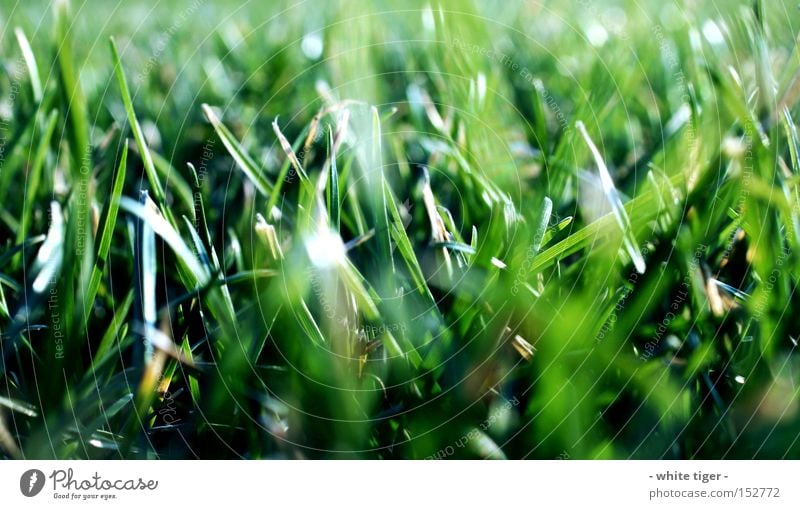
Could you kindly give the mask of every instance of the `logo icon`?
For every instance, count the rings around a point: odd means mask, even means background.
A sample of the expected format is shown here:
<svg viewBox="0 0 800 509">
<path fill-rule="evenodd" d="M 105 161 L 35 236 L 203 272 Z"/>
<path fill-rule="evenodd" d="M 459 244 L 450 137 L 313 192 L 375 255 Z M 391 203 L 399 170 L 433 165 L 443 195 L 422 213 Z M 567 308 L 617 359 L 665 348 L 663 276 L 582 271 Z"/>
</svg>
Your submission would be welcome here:
<svg viewBox="0 0 800 509">
<path fill-rule="evenodd" d="M 23 495 L 27 497 L 33 497 L 39 494 L 43 488 L 45 483 L 45 477 L 43 472 L 37 469 L 30 469 L 23 473 L 20 479 L 20 489 Z"/>
</svg>

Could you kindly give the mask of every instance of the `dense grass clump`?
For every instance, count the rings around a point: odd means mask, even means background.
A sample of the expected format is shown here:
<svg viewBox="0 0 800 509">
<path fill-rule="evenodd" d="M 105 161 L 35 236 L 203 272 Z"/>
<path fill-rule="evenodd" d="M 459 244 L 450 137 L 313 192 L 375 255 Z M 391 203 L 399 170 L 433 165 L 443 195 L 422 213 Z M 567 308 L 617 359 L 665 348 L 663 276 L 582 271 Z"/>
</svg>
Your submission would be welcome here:
<svg viewBox="0 0 800 509">
<path fill-rule="evenodd" d="M 800 450 L 798 275 L 800 266 L 800 145 L 796 122 L 800 85 L 797 8 L 790 1 L 658 2 L 470 2 L 450 0 L 396 4 L 392 2 L 163 2 L 144 7 L 137 2 L 6 2 L 0 12 L 0 274 L 0 457 L 24 458 L 799 458 Z"/>
</svg>

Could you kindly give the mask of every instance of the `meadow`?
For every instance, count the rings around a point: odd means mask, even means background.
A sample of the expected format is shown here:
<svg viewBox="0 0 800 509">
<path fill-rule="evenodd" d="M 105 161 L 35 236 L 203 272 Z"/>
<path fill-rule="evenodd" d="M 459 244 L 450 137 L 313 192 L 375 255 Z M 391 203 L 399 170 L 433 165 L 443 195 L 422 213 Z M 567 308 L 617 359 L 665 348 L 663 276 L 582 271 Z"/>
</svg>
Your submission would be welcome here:
<svg viewBox="0 0 800 509">
<path fill-rule="evenodd" d="M 798 277 L 800 273 L 800 138 L 794 118 L 800 114 L 800 10 L 789 0 L 579 0 L 575 2 L 474 0 L 229 2 L 224 0 L 136 2 L 0 0 L 0 457 L 35 459 L 461 459 L 799 459 L 800 442 Z"/>
</svg>

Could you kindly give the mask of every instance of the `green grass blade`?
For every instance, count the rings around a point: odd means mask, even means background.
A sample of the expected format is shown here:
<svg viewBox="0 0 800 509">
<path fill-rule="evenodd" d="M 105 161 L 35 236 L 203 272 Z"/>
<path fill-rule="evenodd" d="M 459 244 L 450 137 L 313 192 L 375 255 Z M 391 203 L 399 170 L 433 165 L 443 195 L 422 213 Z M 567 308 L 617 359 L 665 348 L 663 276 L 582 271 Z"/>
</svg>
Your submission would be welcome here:
<svg viewBox="0 0 800 509">
<path fill-rule="evenodd" d="M 327 188 L 327 201 L 328 215 L 330 219 L 330 226 L 338 235 L 340 232 L 341 199 L 339 189 L 339 176 L 336 159 L 336 150 L 333 138 L 333 132 L 331 128 L 329 131 L 328 143 L 329 159 L 330 163 L 329 184 Z"/>
<path fill-rule="evenodd" d="M 391 234 L 403 260 L 407 267 L 416 286 L 417 291 L 426 298 L 428 307 L 435 308 L 435 299 L 431 293 L 410 241 L 406 232 L 395 200 L 388 183 L 384 182 L 384 192 L 386 195 L 385 201 L 392 221 L 391 230 Z"/>
<path fill-rule="evenodd" d="M 19 46 L 27 67 L 31 81 L 33 96 L 36 103 L 41 103 L 43 94 L 41 80 L 39 74 L 38 67 L 30 43 L 21 27 L 16 27 L 14 31 Z"/>
<path fill-rule="evenodd" d="M 159 236 L 168 244 L 178 257 L 180 261 L 189 269 L 190 275 L 193 279 L 193 286 L 202 286 L 208 283 L 210 275 L 207 269 L 202 266 L 194 254 L 181 237 L 177 230 L 162 217 L 154 206 L 143 205 L 136 201 L 123 196 L 120 200 L 121 208 L 146 222 L 153 230 Z"/>
<path fill-rule="evenodd" d="M 100 224 L 100 241 L 98 245 L 95 261 L 90 278 L 85 301 L 84 316 L 88 319 L 105 269 L 116 223 L 119 206 L 126 175 L 128 148 L 125 143 L 114 179 L 111 193 L 106 211 Z"/>
<path fill-rule="evenodd" d="M 52 110 L 48 118 L 46 126 L 38 147 L 32 166 L 30 170 L 25 188 L 25 199 L 19 231 L 17 233 L 17 243 L 22 243 L 24 239 L 24 235 L 28 232 L 31 226 L 31 219 L 34 205 L 39 189 L 44 162 L 49 148 L 51 139 L 56 126 L 57 116 L 57 110 Z"/>
<path fill-rule="evenodd" d="M 231 156 L 239 167 L 262 195 L 268 198 L 274 187 L 267 179 L 247 152 L 233 135 L 217 116 L 209 105 L 203 103 L 202 108 L 207 119 L 215 130 Z"/>
<path fill-rule="evenodd" d="M 643 274 L 646 268 L 645 262 L 634 235 L 629 215 L 622 204 L 615 186 L 604 161 L 599 151 L 591 139 L 583 123 L 579 121 L 576 126 L 586 142 L 594 158 L 599 173 L 603 191 L 612 209 L 614 217 L 623 235 L 623 243 L 626 251 L 631 258 L 637 271 Z"/>
<path fill-rule="evenodd" d="M 166 197 L 145 138 L 135 112 L 131 96 L 118 51 L 115 40 L 111 36 L 109 43 L 113 59 L 114 68 L 127 117 L 149 182 L 156 202 L 171 225 L 176 225 L 171 210 L 166 201 Z"/>
</svg>

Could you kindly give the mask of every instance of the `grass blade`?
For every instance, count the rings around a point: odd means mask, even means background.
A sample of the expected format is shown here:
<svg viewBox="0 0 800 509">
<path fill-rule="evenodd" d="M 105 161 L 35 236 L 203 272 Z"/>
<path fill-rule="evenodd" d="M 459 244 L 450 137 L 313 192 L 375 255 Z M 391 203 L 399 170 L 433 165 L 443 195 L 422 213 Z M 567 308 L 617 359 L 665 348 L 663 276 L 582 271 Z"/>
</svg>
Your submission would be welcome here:
<svg viewBox="0 0 800 509">
<path fill-rule="evenodd" d="M 591 139 L 582 121 L 577 121 L 576 127 L 583 137 L 589 148 L 594 158 L 599 173 L 602 189 L 611 208 L 612 212 L 617 224 L 622 232 L 624 248 L 632 260 L 637 271 L 641 274 L 645 273 L 646 267 L 645 262 L 636 240 L 634 236 L 630 219 L 620 199 L 612 178 L 599 151 Z"/>
<path fill-rule="evenodd" d="M 165 194 L 139 122 L 136 116 L 127 82 L 114 38 L 110 37 L 109 43 L 113 59 L 115 72 L 127 117 L 150 185 L 152 189 L 156 203 L 160 206 L 162 212 L 173 227 L 175 223 L 170 207 L 167 206 Z"/>
<path fill-rule="evenodd" d="M 33 212 L 33 208 L 39 189 L 41 178 L 42 170 L 52 136 L 56 126 L 57 116 L 57 110 L 53 110 L 50 114 L 32 165 L 25 188 L 25 198 L 19 231 L 17 233 L 17 243 L 23 243 L 24 235 L 29 231 L 31 224 L 31 217 Z"/>
<path fill-rule="evenodd" d="M 329 185 L 327 189 L 327 202 L 328 214 L 330 222 L 330 227 L 338 234 L 340 233 L 341 225 L 340 226 L 341 200 L 339 189 L 339 175 L 336 160 L 336 150 L 333 138 L 333 131 L 331 127 L 329 131 L 328 144 L 330 166 L 329 181 Z"/>
<path fill-rule="evenodd" d="M 203 104 L 202 107 L 204 114 L 215 130 L 231 156 L 240 168 L 263 196 L 268 197 L 274 187 L 266 178 L 253 160 L 224 124 L 220 120 L 208 104 Z"/>
<path fill-rule="evenodd" d="M 42 86 L 37 64 L 30 44 L 21 27 L 16 27 L 14 31 L 19 46 L 29 72 L 34 100 L 37 104 L 41 103 L 43 94 L 42 90 Z"/>
<path fill-rule="evenodd" d="M 88 318 L 97 293 L 102 275 L 105 269 L 113 235 L 116 224 L 118 210 L 126 175 L 128 147 L 125 143 L 114 179 L 111 194 L 106 212 L 101 222 L 99 242 L 95 262 L 90 279 L 85 300 L 84 317 Z"/>
</svg>

